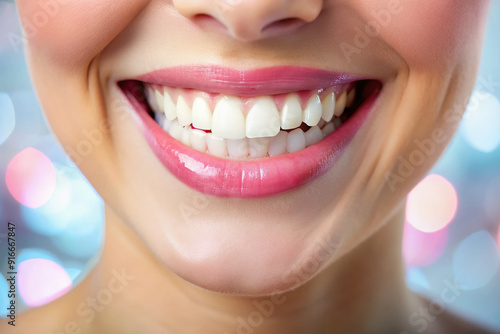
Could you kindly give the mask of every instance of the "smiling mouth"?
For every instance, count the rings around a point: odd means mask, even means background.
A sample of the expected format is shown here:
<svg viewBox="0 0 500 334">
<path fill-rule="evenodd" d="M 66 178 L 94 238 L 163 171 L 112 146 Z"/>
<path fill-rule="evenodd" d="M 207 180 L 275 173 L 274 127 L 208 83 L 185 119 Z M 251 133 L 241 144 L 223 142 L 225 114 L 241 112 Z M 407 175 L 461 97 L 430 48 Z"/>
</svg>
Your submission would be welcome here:
<svg viewBox="0 0 500 334">
<path fill-rule="evenodd" d="M 190 68 L 148 74 L 136 79 L 120 81 L 119 85 L 140 116 L 139 125 L 156 155 L 174 175 L 189 186 L 204 193 L 226 197 L 257 197 L 276 194 L 303 185 L 325 172 L 336 160 L 362 124 L 382 85 L 376 80 L 356 79 L 343 75 L 335 75 L 321 71 L 292 68 L 287 72 L 283 68 L 233 74 L 232 70 L 194 69 Z"/>
</svg>

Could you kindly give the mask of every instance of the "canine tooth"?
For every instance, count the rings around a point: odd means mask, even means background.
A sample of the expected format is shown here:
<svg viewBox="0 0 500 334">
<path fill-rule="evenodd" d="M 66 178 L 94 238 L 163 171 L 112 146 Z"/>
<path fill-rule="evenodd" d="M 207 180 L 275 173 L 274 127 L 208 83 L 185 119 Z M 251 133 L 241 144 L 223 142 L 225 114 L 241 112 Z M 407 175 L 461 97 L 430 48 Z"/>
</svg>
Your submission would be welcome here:
<svg viewBox="0 0 500 334">
<path fill-rule="evenodd" d="M 239 159 L 246 158 L 248 155 L 249 150 L 248 147 L 248 143 L 246 138 L 242 139 L 228 139 L 226 142 L 227 146 L 228 154 L 231 158 Z"/>
<path fill-rule="evenodd" d="M 261 158 L 267 156 L 269 146 L 270 138 L 268 137 L 262 137 L 258 138 L 248 139 L 249 155 L 250 158 Z"/>
<path fill-rule="evenodd" d="M 191 147 L 196 150 L 200 152 L 205 153 L 207 149 L 207 133 L 201 130 L 196 129 L 192 129 L 189 131 L 190 137 Z"/>
<path fill-rule="evenodd" d="M 279 112 L 273 99 L 269 97 L 261 97 L 256 99 L 246 118 L 246 137 L 249 138 L 272 137 L 278 134 L 280 130 Z"/>
<path fill-rule="evenodd" d="M 287 129 L 292 129 L 296 128 L 300 126 L 302 122 L 302 110 L 300 100 L 297 94 L 289 94 L 285 99 L 283 107 L 281 113 L 281 128 L 286 130 Z"/>
<path fill-rule="evenodd" d="M 192 116 L 193 126 L 199 129 L 211 130 L 212 122 L 212 112 L 209 106 L 205 100 L 200 97 L 196 97 L 193 103 L 192 110 Z"/>
<path fill-rule="evenodd" d="M 332 92 L 325 97 L 322 102 L 322 119 L 326 122 L 330 122 L 333 117 L 335 108 L 335 96 L 333 92 Z"/>
<path fill-rule="evenodd" d="M 343 113 L 345 109 L 346 101 L 346 92 L 344 92 L 337 100 L 335 106 L 334 116 L 340 117 Z"/>
<path fill-rule="evenodd" d="M 182 131 L 182 127 L 178 122 L 177 120 L 174 120 L 171 125 L 169 131 L 170 136 L 177 140 L 181 141 Z"/>
<path fill-rule="evenodd" d="M 271 138 L 268 151 L 270 157 L 281 155 L 286 153 L 287 151 L 287 141 L 288 133 L 285 131 L 280 131 L 277 136 Z"/>
<path fill-rule="evenodd" d="M 319 127 L 317 126 L 313 126 L 315 127 L 311 127 L 305 134 L 305 137 L 306 147 L 308 147 L 317 143 L 323 139 L 323 134 Z"/>
<path fill-rule="evenodd" d="M 177 102 L 176 111 L 177 113 L 177 117 L 180 125 L 185 126 L 190 125 L 192 122 L 192 114 L 191 109 L 184 98 L 180 95 L 179 96 Z"/>
<path fill-rule="evenodd" d="M 172 99 L 169 93 L 168 93 L 165 88 L 163 96 L 163 102 L 164 110 L 165 114 L 169 120 L 173 120 L 177 118 L 176 106 L 172 100 Z"/>
<path fill-rule="evenodd" d="M 318 95 L 314 94 L 315 95 L 312 95 L 308 102 L 303 114 L 303 122 L 310 126 L 313 126 L 317 125 L 322 116 L 322 106 L 321 101 Z"/>
<path fill-rule="evenodd" d="M 348 94 L 347 92 L 346 103 L 346 107 L 351 107 L 353 104 L 355 97 L 355 88 L 354 88 L 350 90 Z"/>
<path fill-rule="evenodd" d="M 328 122 L 322 130 L 323 136 L 326 137 L 330 134 L 334 132 L 335 128 L 333 123 L 331 121 L 329 124 Z"/>
<path fill-rule="evenodd" d="M 301 150 L 304 149 L 306 144 L 304 132 L 299 128 L 292 131 L 288 133 L 287 142 L 287 151 L 290 153 L 296 152 Z"/>
<path fill-rule="evenodd" d="M 233 139 L 243 139 L 245 136 L 245 119 L 243 113 L 243 105 L 241 99 L 234 97 L 223 96 L 218 102 L 214 110 L 212 118 L 212 126 L 211 126 L 213 135 L 220 138 Z"/>
<path fill-rule="evenodd" d="M 157 112 L 162 112 L 164 111 L 163 106 L 163 96 L 159 90 L 154 89 L 154 93 L 155 101 L 156 105 L 158 108 Z"/>
<path fill-rule="evenodd" d="M 222 158 L 226 158 L 227 156 L 227 147 L 225 139 L 218 137 L 217 137 L 211 133 L 206 134 L 206 140 L 209 153 L 212 155 Z"/>
</svg>

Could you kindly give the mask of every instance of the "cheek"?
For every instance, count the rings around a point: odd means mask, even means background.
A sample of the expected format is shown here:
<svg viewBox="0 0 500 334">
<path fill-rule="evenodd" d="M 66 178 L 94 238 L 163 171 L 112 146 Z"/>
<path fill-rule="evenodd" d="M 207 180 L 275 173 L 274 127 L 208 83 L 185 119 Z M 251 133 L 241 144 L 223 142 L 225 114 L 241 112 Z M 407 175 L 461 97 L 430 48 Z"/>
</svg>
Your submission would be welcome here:
<svg viewBox="0 0 500 334">
<path fill-rule="evenodd" d="M 28 44 L 38 52 L 42 52 L 62 65 L 75 65 L 90 61 L 96 55 L 136 17 L 149 0 L 88 0 L 84 1 L 64 0 L 47 0 L 43 1 L 17 0 L 17 6 Z"/>
<path fill-rule="evenodd" d="M 452 65 L 461 60 L 465 52 L 475 52 L 478 34 L 483 24 L 488 6 L 488 1 L 428 0 L 415 1 L 411 0 L 396 0 L 380 1 L 371 1 L 368 7 L 365 1 L 363 11 L 367 22 L 372 21 L 381 26 L 380 37 L 401 56 L 411 67 L 440 68 Z"/>
</svg>

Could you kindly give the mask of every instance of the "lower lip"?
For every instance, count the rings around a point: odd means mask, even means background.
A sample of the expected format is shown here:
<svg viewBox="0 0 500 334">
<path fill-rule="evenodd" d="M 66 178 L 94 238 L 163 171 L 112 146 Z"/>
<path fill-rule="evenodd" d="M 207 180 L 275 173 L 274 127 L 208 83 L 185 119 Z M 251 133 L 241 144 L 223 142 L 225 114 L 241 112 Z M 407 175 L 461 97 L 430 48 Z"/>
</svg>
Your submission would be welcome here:
<svg viewBox="0 0 500 334">
<path fill-rule="evenodd" d="M 367 118 L 379 94 L 379 89 L 366 100 L 344 124 L 323 140 L 303 150 L 294 153 L 273 157 L 242 161 L 222 159 L 197 151 L 182 144 L 167 134 L 149 115 L 145 104 L 130 96 L 128 97 L 139 116 L 139 124 L 152 150 L 168 170 L 180 180 L 190 187 L 204 194 L 222 197 L 251 198 L 269 196 L 295 189 L 312 181 L 326 172 L 340 157 L 345 149 Z"/>
</svg>

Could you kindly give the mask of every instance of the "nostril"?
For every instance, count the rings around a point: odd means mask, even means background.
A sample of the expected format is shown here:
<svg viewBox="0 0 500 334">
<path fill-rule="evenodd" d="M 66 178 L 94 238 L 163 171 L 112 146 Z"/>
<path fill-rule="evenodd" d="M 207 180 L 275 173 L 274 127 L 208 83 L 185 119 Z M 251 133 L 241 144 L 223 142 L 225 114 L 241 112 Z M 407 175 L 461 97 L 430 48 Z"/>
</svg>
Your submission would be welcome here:
<svg viewBox="0 0 500 334">
<path fill-rule="evenodd" d="M 298 28 L 306 23 L 305 21 L 297 18 L 287 18 L 279 20 L 278 20 L 271 23 L 265 26 L 264 27 L 261 31 L 262 32 L 266 32 L 274 30 L 285 30 Z"/>
<path fill-rule="evenodd" d="M 211 26 L 216 26 L 220 28 L 224 28 L 225 26 L 219 20 L 212 16 L 207 14 L 196 14 L 192 19 L 193 22 L 204 28 Z"/>
</svg>

